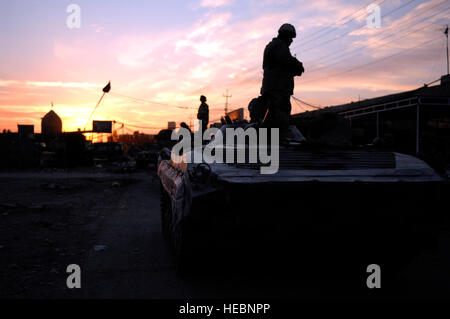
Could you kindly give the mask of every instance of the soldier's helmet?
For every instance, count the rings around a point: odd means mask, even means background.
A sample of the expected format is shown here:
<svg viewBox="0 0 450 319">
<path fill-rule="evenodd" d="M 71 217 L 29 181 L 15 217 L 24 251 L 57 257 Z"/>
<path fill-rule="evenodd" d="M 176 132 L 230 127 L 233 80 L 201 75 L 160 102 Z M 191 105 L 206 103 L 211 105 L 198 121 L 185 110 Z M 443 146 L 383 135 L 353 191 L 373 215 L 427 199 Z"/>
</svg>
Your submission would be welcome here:
<svg viewBox="0 0 450 319">
<path fill-rule="evenodd" d="M 278 34 L 283 34 L 288 36 L 292 38 L 295 38 L 296 36 L 296 31 L 294 26 L 288 23 L 284 23 L 280 28 L 279 27 Z"/>
</svg>

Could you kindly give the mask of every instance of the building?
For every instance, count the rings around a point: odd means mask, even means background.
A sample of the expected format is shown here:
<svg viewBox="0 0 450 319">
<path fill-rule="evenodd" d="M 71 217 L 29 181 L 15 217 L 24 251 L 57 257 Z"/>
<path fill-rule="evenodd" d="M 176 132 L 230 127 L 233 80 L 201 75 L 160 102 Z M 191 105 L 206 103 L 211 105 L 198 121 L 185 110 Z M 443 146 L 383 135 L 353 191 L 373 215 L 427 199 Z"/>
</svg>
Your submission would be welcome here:
<svg viewBox="0 0 450 319">
<path fill-rule="evenodd" d="M 18 124 L 18 134 L 22 136 L 27 136 L 27 137 L 34 134 L 34 125 L 30 125 Z"/>
<path fill-rule="evenodd" d="M 48 136 L 56 136 L 57 134 L 62 132 L 62 121 L 60 117 L 52 110 L 51 110 L 42 118 L 41 127 L 41 134 Z"/>
<path fill-rule="evenodd" d="M 348 120 L 351 131 L 352 145 L 375 144 L 380 147 L 404 153 L 417 155 L 425 159 L 436 169 L 441 170 L 450 164 L 450 75 L 441 76 L 440 85 L 429 86 L 425 85 L 417 89 L 341 105 L 328 107 L 319 110 L 292 115 L 291 121 L 296 124 L 308 118 L 316 118 L 328 112 Z"/>
<path fill-rule="evenodd" d="M 86 140 L 82 132 L 62 132 L 62 122 L 59 116 L 51 109 L 42 119 L 41 126 L 42 133 L 38 134 L 34 133 L 34 126 L 18 124 L 18 133 L 5 132 L 0 135 L 0 147 L 3 151 L 4 155 L 0 159 L 0 167 L 6 167 L 25 168 L 43 166 L 47 166 L 46 162 L 53 166 L 68 167 L 87 164 L 85 146 Z"/>
</svg>

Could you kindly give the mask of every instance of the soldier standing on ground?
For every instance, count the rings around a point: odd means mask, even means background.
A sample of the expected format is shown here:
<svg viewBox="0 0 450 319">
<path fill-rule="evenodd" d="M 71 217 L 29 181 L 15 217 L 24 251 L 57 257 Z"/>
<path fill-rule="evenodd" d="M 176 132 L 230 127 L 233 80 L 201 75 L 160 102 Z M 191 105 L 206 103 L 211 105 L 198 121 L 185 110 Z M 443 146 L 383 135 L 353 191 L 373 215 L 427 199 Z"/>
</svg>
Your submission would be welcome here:
<svg viewBox="0 0 450 319">
<path fill-rule="evenodd" d="M 264 51 L 263 64 L 264 73 L 261 91 L 263 98 L 268 104 L 269 111 L 265 124 L 270 127 L 276 127 L 280 128 L 280 138 L 283 139 L 286 137 L 291 109 L 290 96 L 293 95 L 294 85 L 294 76 L 300 76 L 304 71 L 302 63 L 292 56 L 289 47 L 296 36 L 296 29 L 290 24 L 283 24 L 278 31 L 278 36 L 271 41 L 266 47 Z"/>
</svg>

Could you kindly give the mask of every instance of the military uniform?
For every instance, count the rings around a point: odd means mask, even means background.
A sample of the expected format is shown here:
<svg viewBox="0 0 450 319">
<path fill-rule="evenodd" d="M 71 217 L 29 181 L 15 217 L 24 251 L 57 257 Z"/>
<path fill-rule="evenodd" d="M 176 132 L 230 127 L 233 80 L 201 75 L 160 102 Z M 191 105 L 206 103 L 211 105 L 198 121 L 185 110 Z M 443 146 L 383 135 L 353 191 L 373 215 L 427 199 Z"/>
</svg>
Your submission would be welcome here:
<svg viewBox="0 0 450 319">
<path fill-rule="evenodd" d="M 204 102 L 202 102 L 198 110 L 197 119 L 202 121 L 202 131 L 203 133 L 206 129 L 209 121 L 209 105 Z"/>
<path fill-rule="evenodd" d="M 293 95 L 294 83 L 294 76 L 300 76 L 304 71 L 303 64 L 291 55 L 288 44 L 280 38 L 274 38 L 266 47 L 264 51 L 263 65 L 264 73 L 261 92 L 264 98 L 268 103 L 269 109 L 269 114 L 266 123 L 269 127 L 279 127 L 282 138 L 287 130 L 289 123 L 289 118 L 291 110 L 290 96 Z"/>
</svg>

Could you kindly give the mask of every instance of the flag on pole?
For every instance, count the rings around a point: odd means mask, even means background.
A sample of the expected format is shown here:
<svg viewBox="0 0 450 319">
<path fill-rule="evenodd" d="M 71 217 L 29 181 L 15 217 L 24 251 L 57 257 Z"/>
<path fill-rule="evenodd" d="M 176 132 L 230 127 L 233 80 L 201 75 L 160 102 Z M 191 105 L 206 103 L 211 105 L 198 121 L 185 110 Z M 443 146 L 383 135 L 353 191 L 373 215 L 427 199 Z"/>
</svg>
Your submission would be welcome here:
<svg viewBox="0 0 450 319">
<path fill-rule="evenodd" d="M 109 92 L 111 88 L 111 85 L 110 80 L 107 85 L 103 88 L 103 92 L 106 93 L 108 93 Z"/>
</svg>

